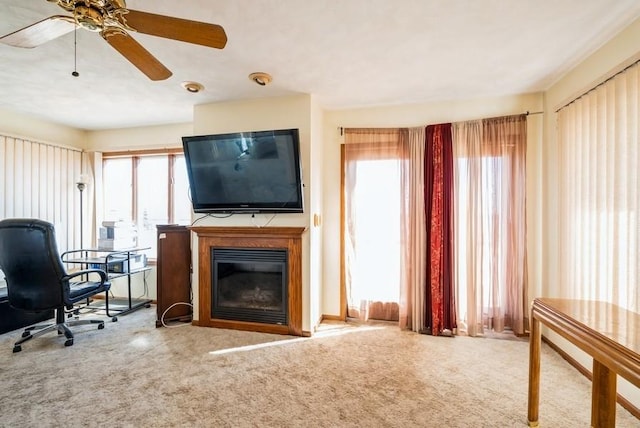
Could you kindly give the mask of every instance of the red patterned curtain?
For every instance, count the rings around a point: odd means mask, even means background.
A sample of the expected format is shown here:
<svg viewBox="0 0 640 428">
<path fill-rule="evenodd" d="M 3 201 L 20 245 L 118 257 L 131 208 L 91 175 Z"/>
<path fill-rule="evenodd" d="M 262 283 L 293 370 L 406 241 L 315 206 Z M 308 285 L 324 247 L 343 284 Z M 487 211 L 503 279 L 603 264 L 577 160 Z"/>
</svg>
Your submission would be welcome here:
<svg viewBox="0 0 640 428">
<path fill-rule="evenodd" d="M 426 129 L 425 176 L 425 206 L 427 241 L 426 292 L 426 312 L 425 317 L 426 331 L 434 335 L 453 334 L 456 327 L 456 317 L 453 276 L 453 229 L 452 225 L 453 205 L 453 177 L 452 124 L 429 125 Z"/>
</svg>

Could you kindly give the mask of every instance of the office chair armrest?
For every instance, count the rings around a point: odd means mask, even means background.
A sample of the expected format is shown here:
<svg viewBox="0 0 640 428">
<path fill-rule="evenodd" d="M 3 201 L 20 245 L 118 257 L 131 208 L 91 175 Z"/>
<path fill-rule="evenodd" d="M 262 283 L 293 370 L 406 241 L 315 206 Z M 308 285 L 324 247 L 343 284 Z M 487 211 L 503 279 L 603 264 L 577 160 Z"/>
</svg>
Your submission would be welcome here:
<svg viewBox="0 0 640 428">
<path fill-rule="evenodd" d="M 65 280 L 69 280 L 76 277 L 84 275 L 88 275 L 92 273 L 96 273 L 100 276 L 101 280 L 101 283 L 104 283 L 108 281 L 108 277 L 106 272 L 104 270 L 100 269 L 93 268 L 91 269 L 86 269 L 78 271 L 76 271 L 70 274 L 67 274 L 64 278 Z"/>
</svg>

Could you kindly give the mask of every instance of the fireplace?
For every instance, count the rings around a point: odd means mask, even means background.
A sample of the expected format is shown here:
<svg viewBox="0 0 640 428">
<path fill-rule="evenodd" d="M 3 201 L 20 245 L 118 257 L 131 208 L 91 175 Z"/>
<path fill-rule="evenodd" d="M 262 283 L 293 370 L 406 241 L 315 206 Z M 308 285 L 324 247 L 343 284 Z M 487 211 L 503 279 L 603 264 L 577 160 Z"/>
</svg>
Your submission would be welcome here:
<svg viewBox="0 0 640 428">
<path fill-rule="evenodd" d="M 277 249 L 217 248 L 213 247 L 211 251 L 212 277 L 212 294 L 211 317 L 221 319 L 287 325 L 288 313 L 287 250 Z"/>
<path fill-rule="evenodd" d="M 198 236 L 198 319 L 192 323 L 199 326 L 227 328 L 302 336 L 302 235 L 305 229 L 301 227 L 218 227 L 196 226 L 190 228 Z"/>
</svg>

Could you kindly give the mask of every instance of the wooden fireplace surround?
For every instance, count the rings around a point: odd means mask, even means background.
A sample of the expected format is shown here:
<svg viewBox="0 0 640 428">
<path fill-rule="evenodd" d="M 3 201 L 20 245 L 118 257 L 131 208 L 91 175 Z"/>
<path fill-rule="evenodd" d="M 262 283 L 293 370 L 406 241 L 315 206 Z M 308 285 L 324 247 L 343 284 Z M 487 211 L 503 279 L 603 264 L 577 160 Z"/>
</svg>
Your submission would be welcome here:
<svg viewBox="0 0 640 428">
<path fill-rule="evenodd" d="M 306 228 L 300 227 L 270 227 L 266 228 L 250 227 L 215 227 L 199 226 L 189 228 L 198 235 L 199 289 L 199 319 L 193 324 L 201 326 L 226 328 L 302 336 L 302 234 Z M 288 251 L 288 325 L 280 325 L 263 323 L 218 319 L 212 317 L 211 307 L 212 297 L 212 279 L 211 252 L 212 248 L 243 248 L 284 249 Z"/>
</svg>

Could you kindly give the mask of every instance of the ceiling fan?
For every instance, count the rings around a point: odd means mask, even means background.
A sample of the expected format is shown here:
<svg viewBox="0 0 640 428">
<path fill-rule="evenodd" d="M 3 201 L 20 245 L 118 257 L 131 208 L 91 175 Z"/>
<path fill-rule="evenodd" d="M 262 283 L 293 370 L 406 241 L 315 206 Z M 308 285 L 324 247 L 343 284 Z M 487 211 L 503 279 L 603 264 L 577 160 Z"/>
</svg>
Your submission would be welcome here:
<svg viewBox="0 0 640 428">
<path fill-rule="evenodd" d="M 127 9 L 125 0 L 46 0 L 59 6 L 73 15 L 55 15 L 1 37 L 0 43 L 23 48 L 33 48 L 75 30 L 78 26 L 93 32 L 97 32 L 116 50 L 152 80 L 164 80 L 171 76 L 171 72 L 128 33 L 135 32 L 221 49 L 226 45 L 227 39 L 224 29 L 218 25 Z"/>
</svg>

